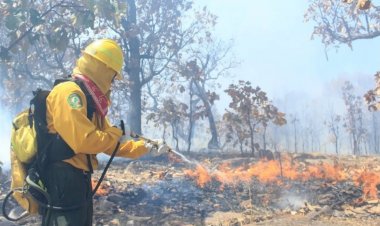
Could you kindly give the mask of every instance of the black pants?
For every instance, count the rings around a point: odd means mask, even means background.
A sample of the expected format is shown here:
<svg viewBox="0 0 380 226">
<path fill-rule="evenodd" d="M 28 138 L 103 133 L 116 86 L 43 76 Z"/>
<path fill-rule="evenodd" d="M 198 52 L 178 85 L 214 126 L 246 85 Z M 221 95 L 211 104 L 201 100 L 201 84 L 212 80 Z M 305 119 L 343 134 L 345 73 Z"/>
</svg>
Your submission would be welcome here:
<svg viewBox="0 0 380 226">
<path fill-rule="evenodd" d="M 49 212 L 45 210 L 43 215 L 42 226 L 92 226 L 93 205 L 91 193 L 92 192 L 91 179 L 91 174 L 87 174 L 65 162 L 59 162 L 51 164 L 47 168 L 45 185 L 50 196 L 52 205 L 62 207 L 78 207 L 70 210 L 50 210 L 50 214 L 46 214 Z"/>
</svg>

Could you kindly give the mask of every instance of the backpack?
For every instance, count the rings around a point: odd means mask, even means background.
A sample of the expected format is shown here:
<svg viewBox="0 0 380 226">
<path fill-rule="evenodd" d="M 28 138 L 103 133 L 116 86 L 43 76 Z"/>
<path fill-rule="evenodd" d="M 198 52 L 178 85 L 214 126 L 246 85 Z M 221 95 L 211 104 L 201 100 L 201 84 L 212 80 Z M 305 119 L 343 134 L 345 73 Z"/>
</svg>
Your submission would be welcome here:
<svg viewBox="0 0 380 226">
<path fill-rule="evenodd" d="M 49 197 L 43 182 L 45 177 L 44 174 L 46 165 L 51 162 L 64 160 L 73 157 L 74 153 L 64 141 L 55 135 L 48 133 L 46 118 L 46 99 L 50 91 L 38 89 L 33 92 L 34 97 L 31 99 L 29 109 L 24 110 L 15 117 L 12 122 L 11 141 L 11 190 L 4 199 L 2 211 L 5 218 L 12 221 L 16 221 L 21 219 L 30 214 L 37 214 L 44 210 L 40 206 L 49 208 Z M 91 96 L 82 83 L 78 80 L 73 80 L 69 79 L 59 79 L 54 82 L 54 86 L 67 81 L 73 81 L 77 83 L 86 96 L 87 104 L 87 117 L 91 120 L 96 108 Z M 10 217 L 6 210 L 6 203 L 12 195 L 16 202 L 26 211 L 17 218 Z M 54 153 L 54 155 L 49 156 L 48 150 L 52 145 L 59 154 Z M 87 158 L 90 170 L 92 173 L 92 167 L 89 154 Z"/>
<path fill-rule="evenodd" d="M 2 206 L 2 212 L 4 217 L 11 221 L 17 221 L 31 214 L 45 213 L 48 219 L 51 209 L 64 211 L 73 210 L 84 204 L 66 207 L 53 206 L 51 205 L 49 196 L 43 182 L 45 177 L 45 168 L 49 163 L 70 158 L 75 155 L 73 151 L 63 139 L 57 134 L 52 134 L 48 133 L 46 117 L 46 99 L 50 91 L 38 89 L 32 92 L 34 96 L 30 102 L 30 107 L 17 115 L 12 122 L 13 126 L 11 134 L 11 190 L 5 197 Z M 72 81 L 78 84 L 82 91 L 85 95 L 87 103 L 87 118 L 91 120 L 96 110 L 96 106 L 92 97 L 82 82 L 78 80 L 74 80 L 70 78 L 59 79 L 54 82 L 54 86 L 67 81 Z M 6 210 L 6 205 L 12 195 L 16 201 L 25 211 L 19 217 L 11 217 Z M 95 194 L 101 183 L 120 146 L 120 142 L 118 142 L 105 167 L 95 187 L 92 192 L 91 197 Z M 94 173 L 90 159 L 90 155 L 87 155 L 87 160 L 90 173 Z M 125 129 L 123 120 L 121 120 L 120 126 L 125 136 Z M 50 148 L 55 150 L 54 156 L 48 152 Z"/>
</svg>

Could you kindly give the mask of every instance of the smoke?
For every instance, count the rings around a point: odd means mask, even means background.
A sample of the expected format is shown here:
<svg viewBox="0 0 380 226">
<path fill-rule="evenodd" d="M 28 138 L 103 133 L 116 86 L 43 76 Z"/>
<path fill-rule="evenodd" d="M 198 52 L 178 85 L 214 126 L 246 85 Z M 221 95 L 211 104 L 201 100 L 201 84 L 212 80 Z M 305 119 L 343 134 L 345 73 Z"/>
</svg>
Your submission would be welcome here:
<svg viewBox="0 0 380 226">
<path fill-rule="evenodd" d="M 11 119 L 10 113 L 4 109 L 4 107 L 0 105 L 0 145 L 1 143 L 0 150 L 0 162 L 4 163 L 2 168 L 7 169 L 11 168 L 10 167 L 10 146 L 11 124 L 12 120 Z"/>
<path fill-rule="evenodd" d="M 300 194 L 296 192 L 292 191 L 288 191 L 283 193 L 277 204 L 279 208 L 284 209 L 288 208 L 289 209 L 293 210 L 297 210 L 303 207 L 307 201 L 307 195 L 305 194 Z"/>
</svg>

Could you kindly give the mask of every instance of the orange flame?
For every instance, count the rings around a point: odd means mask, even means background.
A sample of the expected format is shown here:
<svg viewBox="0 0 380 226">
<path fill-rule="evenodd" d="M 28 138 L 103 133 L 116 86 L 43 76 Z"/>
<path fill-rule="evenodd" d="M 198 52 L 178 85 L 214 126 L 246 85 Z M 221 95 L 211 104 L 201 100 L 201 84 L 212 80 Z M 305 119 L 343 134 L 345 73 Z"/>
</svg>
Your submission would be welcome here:
<svg viewBox="0 0 380 226">
<path fill-rule="evenodd" d="M 362 186 L 364 199 L 372 198 L 377 198 L 377 185 L 380 184 L 380 173 L 363 171 L 357 171 L 351 170 L 349 173 L 342 168 L 338 163 L 330 164 L 325 162 L 315 163 L 300 162 L 294 161 L 288 156 L 284 156 L 281 162 L 276 160 L 269 160 L 271 161 L 262 160 L 256 163 L 238 167 L 236 168 L 231 168 L 229 164 L 223 164 L 218 167 L 217 170 L 209 170 L 203 166 L 198 165 L 195 170 L 186 170 L 185 174 L 191 178 L 195 179 L 198 185 L 202 188 L 204 188 L 206 184 L 214 180 L 220 182 L 221 184 L 220 188 L 223 189 L 225 185 L 235 185 L 240 182 L 249 182 L 255 179 L 262 183 L 274 183 L 280 185 L 282 184 L 284 179 L 291 180 L 308 181 L 318 179 L 323 179 L 333 183 L 341 181 L 353 180 L 357 186 Z"/>
<path fill-rule="evenodd" d="M 206 184 L 211 181 L 211 177 L 208 172 L 203 166 L 199 165 L 197 165 L 197 167 L 195 171 L 189 170 L 185 170 L 185 174 L 186 174 L 191 177 L 195 178 L 199 178 L 196 180 L 198 181 L 198 185 L 203 188 L 205 185 Z"/>
<path fill-rule="evenodd" d="M 306 170 L 303 172 L 301 177 L 303 180 L 318 179 L 326 179 L 334 181 L 342 181 L 347 179 L 347 175 L 346 174 L 341 167 L 337 164 L 333 165 L 323 162 L 323 163 L 312 165 L 307 166 Z"/>
<path fill-rule="evenodd" d="M 361 173 L 361 174 L 357 176 L 354 180 L 358 185 L 362 185 L 364 199 L 376 199 L 379 197 L 377 196 L 378 192 L 377 185 L 380 184 L 380 173 L 373 172 L 369 172 L 366 170 Z"/>
</svg>

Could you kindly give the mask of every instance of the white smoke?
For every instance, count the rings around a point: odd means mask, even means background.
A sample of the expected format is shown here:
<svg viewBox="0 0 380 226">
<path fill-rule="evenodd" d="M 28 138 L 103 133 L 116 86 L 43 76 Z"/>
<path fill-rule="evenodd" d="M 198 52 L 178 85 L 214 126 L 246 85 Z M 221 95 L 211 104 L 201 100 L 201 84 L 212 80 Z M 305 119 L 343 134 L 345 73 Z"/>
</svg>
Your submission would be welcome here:
<svg viewBox="0 0 380 226">
<path fill-rule="evenodd" d="M 298 210 L 299 209 L 303 207 L 307 201 L 307 196 L 304 194 L 299 193 L 290 191 L 285 191 L 279 199 L 277 204 L 279 208 L 284 209 Z"/>
</svg>

